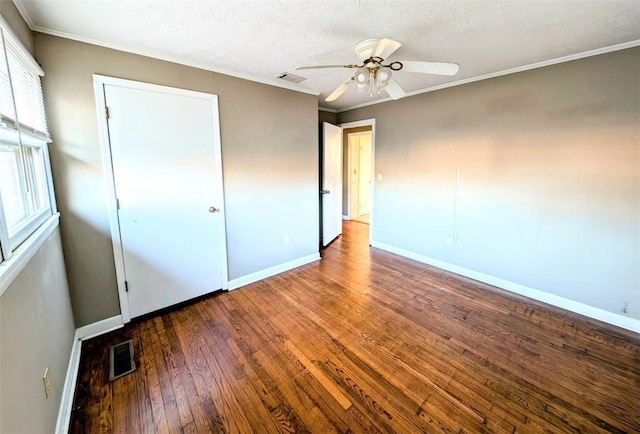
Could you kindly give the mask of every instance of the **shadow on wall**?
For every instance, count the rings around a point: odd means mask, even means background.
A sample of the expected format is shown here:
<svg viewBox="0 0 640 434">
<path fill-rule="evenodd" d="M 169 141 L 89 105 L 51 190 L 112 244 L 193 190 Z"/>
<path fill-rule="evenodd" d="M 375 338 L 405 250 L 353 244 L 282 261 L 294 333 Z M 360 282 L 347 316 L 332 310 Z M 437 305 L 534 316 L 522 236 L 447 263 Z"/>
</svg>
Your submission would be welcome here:
<svg viewBox="0 0 640 434">
<path fill-rule="evenodd" d="M 95 318 L 109 318 L 120 314 L 120 309 L 117 288 L 115 267 L 113 255 L 105 256 L 102 252 L 113 251 L 110 232 L 106 232 L 89 223 L 87 219 L 71 211 L 62 211 L 61 216 L 61 229 L 65 258 L 73 258 L 74 266 L 70 266 L 70 261 L 66 260 L 66 269 L 69 276 L 69 286 L 76 324 L 79 327 L 95 322 Z M 100 287 L 100 291 L 87 292 L 86 288 L 95 288 Z"/>
<path fill-rule="evenodd" d="M 55 186 L 57 204 L 61 214 L 60 225 L 65 262 L 76 326 L 79 327 L 120 314 L 113 255 L 104 255 L 113 251 L 105 198 L 106 190 L 102 182 L 103 176 L 102 159 L 99 149 L 92 151 L 82 143 L 71 143 L 63 141 L 54 143 L 49 147 Z M 102 194 L 93 194 L 99 190 Z"/>
</svg>

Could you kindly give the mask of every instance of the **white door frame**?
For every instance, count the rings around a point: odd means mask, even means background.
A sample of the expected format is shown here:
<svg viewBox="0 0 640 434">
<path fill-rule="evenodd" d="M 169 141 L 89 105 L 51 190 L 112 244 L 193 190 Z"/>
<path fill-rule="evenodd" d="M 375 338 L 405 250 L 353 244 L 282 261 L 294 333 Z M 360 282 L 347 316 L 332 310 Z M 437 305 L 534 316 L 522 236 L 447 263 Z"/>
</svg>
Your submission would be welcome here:
<svg viewBox="0 0 640 434">
<path fill-rule="evenodd" d="M 370 201 L 369 230 L 369 244 L 371 245 L 373 238 L 373 233 L 375 218 L 374 212 L 375 198 L 374 194 L 376 178 L 375 173 L 375 154 L 376 132 L 376 118 L 371 118 L 358 121 L 343 123 L 338 125 L 343 129 L 347 129 L 365 126 L 371 126 L 371 135 L 372 139 L 371 148 L 371 161 L 372 166 L 371 170 L 372 176 L 372 180 L 370 190 Z M 349 158 L 349 165 L 351 159 L 349 146 L 348 142 L 346 145 Z M 350 196 L 347 201 L 348 205 L 348 213 L 351 214 L 350 205 Z M 350 188 L 350 183 L 347 187 Z"/>
<path fill-rule="evenodd" d="M 165 93 L 179 96 L 194 97 L 202 99 L 208 99 L 212 101 L 214 150 L 216 165 L 213 181 L 218 194 L 221 199 L 219 207 L 220 219 L 220 250 L 222 281 L 222 289 L 228 289 L 228 274 L 223 179 L 222 174 L 221 148 L 218 103 L 217 95 L 164 86 L 93 74 L 93 80 L 98 122 L 99 135 L 105 183 L 105 192 L 108 209 L 116 272 L 116 276 L 120 306 L 123 323 L 128 323 L 131 319 L 125 283 L 125 268 L 118 214 L 117 202 L 107 119 L 107 109 L 104 88 L 106 84 L 134 89 Z"/>
</svg>

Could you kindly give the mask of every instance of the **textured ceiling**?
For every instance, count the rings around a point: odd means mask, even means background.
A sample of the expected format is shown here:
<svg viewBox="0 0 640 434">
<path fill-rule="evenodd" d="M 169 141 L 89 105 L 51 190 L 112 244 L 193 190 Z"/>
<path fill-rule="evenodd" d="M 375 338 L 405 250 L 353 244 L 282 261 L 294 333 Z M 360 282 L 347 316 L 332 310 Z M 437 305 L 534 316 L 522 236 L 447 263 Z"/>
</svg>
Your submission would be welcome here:
<svg viewBox="0 0 640 434">
<path fill-rule="evenodd" d="M 249 0 L 203 1 L 169 0 L 143 1 L 139 0 L 101 1 L 15 0 L 16 4 L 33 30 L 49 33 L 271 83 L 278 82 L 277 76 L 283 72 L 293 72 L 308 79 L 296 86 L 320 92 L 319 103 L 321 107 L 339 110 L 371 102 L 369 94 L 350 89 L 334 103 L 325 103 L 323 99 L 352 74 L 353 70 L 335 69 L 293 71 L 296 66 L 307 65 L 356 63 L 354 45 L 363 38 L 386 37 L 400 41 L 404 45 L 391 56 L 390 60 L 418 60 L 456 62 L 461 66 L 456 77 L 442 77 L 398 71 L 394 76 L 406 92 L 415 92 L 437 86 L 620 44 L 637 45 L 640 38 L 640 2 L 636 0 L 503 1 L 493 0 L 471 1 L 453 0 L 425 1 L 385 0 Z M 387 98 L 386 92 L 374 96 L 373 100 Z"/>
</svg>

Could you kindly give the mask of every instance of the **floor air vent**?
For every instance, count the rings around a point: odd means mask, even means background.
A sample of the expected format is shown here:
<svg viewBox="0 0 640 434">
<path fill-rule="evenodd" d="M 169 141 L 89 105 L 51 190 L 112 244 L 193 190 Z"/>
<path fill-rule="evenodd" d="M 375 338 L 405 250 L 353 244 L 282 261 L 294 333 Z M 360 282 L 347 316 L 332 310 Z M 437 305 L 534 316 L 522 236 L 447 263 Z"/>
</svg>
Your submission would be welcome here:
<svg viewBox="0 0 640 434">
<path fill-rule="evenodd" d="M 109 351 L 109 380 L 112 381 L 134 371 L 136 367 L 133 358 L 134 356 L 133 343 L 132 339 L 119 344 L 110 346 Z"/>
</svg>

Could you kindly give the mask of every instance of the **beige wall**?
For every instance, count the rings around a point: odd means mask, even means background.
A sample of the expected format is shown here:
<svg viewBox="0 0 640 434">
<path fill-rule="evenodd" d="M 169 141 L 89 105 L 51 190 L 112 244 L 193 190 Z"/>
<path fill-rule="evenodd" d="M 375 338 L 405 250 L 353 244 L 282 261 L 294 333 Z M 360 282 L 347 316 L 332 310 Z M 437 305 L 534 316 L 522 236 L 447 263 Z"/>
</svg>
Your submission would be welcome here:
<svg viewBox="0 0 640 434">
<path fill-rule="evenodd" d="M 337 124 L 337 117 L 338 117 L 337 113 L 329 112 L 323 110 L 319 110 L 318 115 L 319 123 L 327 122 L 333 124 Z"/>
<path fill-rule="evenodd" d="M 514 282 L 620 314 L 627 302 L 627 315 L 640 320 L 640 162 L 638 137 L 640 118 L 640 49 L 635 48 L 397 100 L 339 114 L 339 122 L 376 118 L 375 170 L 383 178 L 375 183 L 373 240 L 399 248 Z M 456 172 L 461 171 L 457 215 L 455 211 Z M 452 246 L 448 247 L 446 238 L 455 238 Z"/>
<path fill-rule="evenodd" d="M 54 431 L 72 345 L 75 329 L 68 289 L 59 230 L 56 230 L 45 243 L 0 298 L 0 433 L 49 433 Z M 47 367 L 52 386 L 52 393 L 49 399 L 45 399 L 42 377 Z"/>
<path fill-rule="evenodd" d="M 53 143 L 51 147 L 53 172 L 61 218 L 63 242 L 76 323 L 80 326 L 120 314 L 105 194 L 105 184 L 99 143 L 92 77 L 93 73 L 217 94 L 219 99 L 229 265 L 230 278 L 234 279 L 311 254 L 318 251 L 318 204 L 317 97 L 149 58 L 42 34 L 35 34 L 36 56 L 46 73 L 44 80 L 45 100 Z M 291 245 L 284 245 L 284 235 L 290 236 Z"/>
<path fill-rule="evenodd" d="M 59 230 L 56 230 L 0 297 L 0 433 L 49 433 L 54 431 L 75 329 L 69 295 Z M 8 1 L 0 1 L 0 13 L 27 49 L 33 51 L 33 36 L 12 3 Z M 42 376 L 48 367 L 52 386 L 52 393 L 49 399 L 45 399 Z"/>
</svg>

